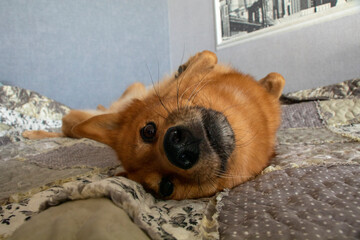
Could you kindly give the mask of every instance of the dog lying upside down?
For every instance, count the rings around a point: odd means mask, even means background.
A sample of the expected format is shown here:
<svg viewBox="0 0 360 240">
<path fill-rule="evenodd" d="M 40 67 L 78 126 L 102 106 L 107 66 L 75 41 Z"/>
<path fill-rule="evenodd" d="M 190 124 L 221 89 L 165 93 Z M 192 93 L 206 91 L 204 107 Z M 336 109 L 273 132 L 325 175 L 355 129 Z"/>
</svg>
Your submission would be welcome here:
<svg viewBox="0 0 360 240">
<path fill-rule="evenodd" d="M 89 138 L 107 144 L 115 150 L 126 172 L 119 174 L 140 183 L 156 196 L 166 199 L 181 199 L 206 197 L 224 189 L 233 187 L 260 173 L 268 164 L 274 153 L 275 135 L 280 123 L 280 106 L 278 100 L 286 82 L 280 74 L 271 73 L 257 83 L 250 75 L 242 74 L 231 68 L 217 64 L 217 56 L 212 52 L 204 51 L 192 57 L 171 77 L 147 89 L 140 83 L 133 84 L 124 92 L 122 96 L 107 109 L 101 106 L 95 111 L 87 111 L 73 110 L 63 118 L 62 133 L 53 133 L 41 131 L 27 131 L 22 134 L 29 139 L 56 137 Z"/>
</svg>

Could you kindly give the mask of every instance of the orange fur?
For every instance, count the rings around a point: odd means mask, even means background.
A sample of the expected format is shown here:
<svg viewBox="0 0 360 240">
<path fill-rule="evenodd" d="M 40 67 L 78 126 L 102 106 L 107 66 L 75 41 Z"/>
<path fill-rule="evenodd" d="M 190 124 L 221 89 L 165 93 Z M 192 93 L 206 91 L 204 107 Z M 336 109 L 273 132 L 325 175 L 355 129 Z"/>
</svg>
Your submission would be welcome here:
<svg viewBox="0 0 360 240">
<path fill-rule="evenodd" d="M 187 63 L 181 66 L 178 72 L 147 90 L 141 83 L 136 83 L 130 86 L 119 99 L 107 109 L 99 105 L 97 111 L 90 112 L 74 110 L 64 117 L 62 131 L 65 136 L 78 138 L 85 137 L 107 144 L 115 150 L 126 171 L 123 175 L 142 184 L 150 191 L 158 195 L 161 187 L 161 183 L 165 177 L 172 187 L 168 195 L 161 197 L 175 199 L 196 198 L 209 196 L 225 188 L 231 188 L 243 182 L 260 173 L 268 164 L 274 153 L 275 135 L 280 123 L 280 107 L 278 99 L 283 89 L 285 82 L 282 76 L 274 72 L 257 82 L 250 76 L 243 74 L 231 68 L 217 64 L 217 58 L 215 54 L 208 51 L 203 51 L 190 58 Z M 210 109 L 220 113 L 225 117 L 233 132 L 234 142 L 234 147 L 222 167 L 219 155 L 206 141 L 213 143 L 210 139 L 204 139 L 200 141 L 201 148 L 210 148 L 210 152 L 201 152 L 196 163 L 189 169 L 181 168 L 171 163 L 165 149 L 166 135 L 172 127 L 205 124 L 201 114 L 200 107 L 206 112 Z M 149 143 L 143 140 L 140 131 L 150 122 L 156 126 L 156 135 Z M 44 137 L 55 137 L 60 135 L 43 132 L 25 132 L 24 136 L 37 139 Z M 209 130 L 204 127 L 199 129 L 190 127 L 192 132 Z M 202 134 L 208 138 L 214 136 Z"/>
</svg>

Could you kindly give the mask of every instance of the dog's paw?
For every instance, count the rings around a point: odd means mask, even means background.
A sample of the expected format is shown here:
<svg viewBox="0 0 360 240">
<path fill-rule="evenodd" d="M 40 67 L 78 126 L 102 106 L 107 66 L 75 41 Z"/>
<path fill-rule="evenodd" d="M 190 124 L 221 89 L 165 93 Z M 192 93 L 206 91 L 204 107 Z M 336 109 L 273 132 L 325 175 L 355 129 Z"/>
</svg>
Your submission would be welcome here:
<svg viewBox="0 0 360 240">
<path fill-rule="evenodd" d="M 41 130 L 35 130 L 33 131 L 24 131 L 22 134 L 23 137 L 27 139 L 33 140 L 37 140 L 47 138 L 63 137 L 63 134 L 61 133 L 48 132 Z"/>
<path fill-rule="evenodd" d="M 33 139 L 34 138 L 36 134 L 33 133 L 36 131 L 24 131 L 22 134 L 23 137 L 27 139 Z"/>
</svg>

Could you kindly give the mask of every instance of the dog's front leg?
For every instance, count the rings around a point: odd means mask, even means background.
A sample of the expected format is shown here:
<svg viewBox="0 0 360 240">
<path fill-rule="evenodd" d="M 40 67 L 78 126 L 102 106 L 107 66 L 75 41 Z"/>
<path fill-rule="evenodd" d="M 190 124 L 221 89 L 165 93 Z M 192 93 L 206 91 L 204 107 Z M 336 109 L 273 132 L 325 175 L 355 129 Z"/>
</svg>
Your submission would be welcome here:
<svg viewBox="0 0 360 240">
<path fill-rule="evenodd" d="M 28 139 L 35 140 L 43 139 L 46 138 L 67 137 L 77 138 L 81 138 L 81 136 L 77 136 L 73 134 L 72 129 L 74 126 L 97 114 L 84 111 L 76 110 L 71 110 L 68 114 L 63 117 L 62 122 L 62 131 L 61 133 L 55 132 L 49 132 L 42 130 L 37 130 L 23 131 L 22 136 Z"/>
</svg>

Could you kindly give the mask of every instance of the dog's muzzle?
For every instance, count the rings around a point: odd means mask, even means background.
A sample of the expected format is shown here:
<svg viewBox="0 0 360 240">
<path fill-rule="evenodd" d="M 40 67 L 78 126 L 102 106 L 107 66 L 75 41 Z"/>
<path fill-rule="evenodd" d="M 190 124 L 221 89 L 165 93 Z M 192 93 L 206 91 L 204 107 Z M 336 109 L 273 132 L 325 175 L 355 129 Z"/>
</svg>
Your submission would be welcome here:
<svg viewBox="0 0 360 240">
<path fill-rule="evenodd" d="M 172 164 L 182 169 L 186 170 L 191 168 L 199 161 L 200 155 L 205 155 L 212 152 L 215 154 L 220 161 L 220 170 L 225 171 L 228 159 L 235 148 L 235 140 L 234 133 L 229 123 L 223 114 L 214 110 L 197 107 L 190 110 L 198 112 L 198 118 L 192 120 L 189 124 L 171 127 L 167 131 L 165 135 L 163 144 L 166 156 Z M 201 154 L 202 152 L 206 152 L 206 154 Z"/>
</svg>

